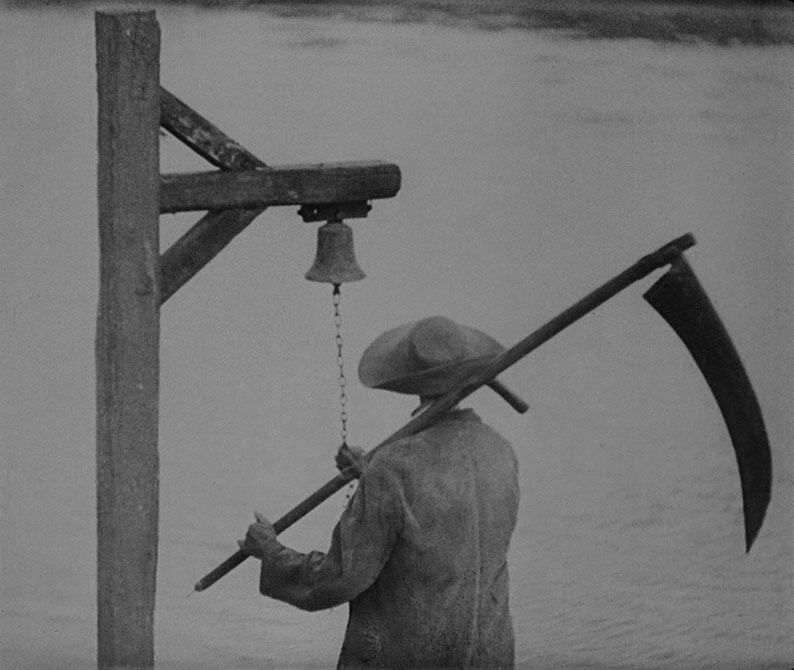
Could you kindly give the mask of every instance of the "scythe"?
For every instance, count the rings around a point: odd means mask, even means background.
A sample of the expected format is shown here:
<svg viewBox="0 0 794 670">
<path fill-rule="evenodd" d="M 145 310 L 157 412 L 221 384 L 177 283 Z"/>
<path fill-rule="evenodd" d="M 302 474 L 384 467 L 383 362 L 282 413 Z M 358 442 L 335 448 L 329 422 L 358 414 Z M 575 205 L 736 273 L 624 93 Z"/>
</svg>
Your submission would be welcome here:
<svg viewBox="0 0 794 670">
<path fill-rule="evenodd" d="M 690 352 L 711 390 L 726 423 L 736 456 L 742 489 L 746 548 L 749 551 L 761 527 L 771 495 L 771 457 L 767 435 L 759 404 L 747 373 L 728 333 L 711 302 L 684 256 L 680 256 L 673 261 L 669 269 L 643 296 L 675 331 Z"/>
<path fill-rule="evenodd" d="M 759 406 L 748 377 L 724 326 L 683 256 L 683 252 L 695 244 L 694 235 L 687 234 L 672 241 L 648 255 L 603 284 L 495 358 L 458 388 L 449 391 L 365 455 L 365 461 L 387 444 L 425 429 L 441 414 L 484 385 L 494 386 L 497 376 L 538 347 L 630 285 L 668 264 L 672 267 L 645 295 L 646 300 L 670 323 L 692 353 L 713 392 L 727 424 L 739 465 L 744 507 L 746 548 L 748 552 L 762 524 L 771 491 L 771 460 L 768 442 Z M 273 524 L 277 534 L 284 531 L 360 474 L 361 470 L 352 465 L 307 497 Z M 233 554 L 195 584 L 194 591 L 203 591 L 246 560 L 249 555 L 241 550 Z M 519 411 L 523 403 L 508 392 L 503 393 L 497 390 Z"/>
</svg>

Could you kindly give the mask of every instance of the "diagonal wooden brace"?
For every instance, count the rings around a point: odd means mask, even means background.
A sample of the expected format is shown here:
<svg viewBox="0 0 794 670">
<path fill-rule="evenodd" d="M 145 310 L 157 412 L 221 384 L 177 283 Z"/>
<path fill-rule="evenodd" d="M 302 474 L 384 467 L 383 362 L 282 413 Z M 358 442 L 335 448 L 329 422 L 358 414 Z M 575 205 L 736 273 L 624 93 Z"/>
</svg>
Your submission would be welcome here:
<svg viewBox="0 0 794 670">
<path fill-rule="evenodd" d="M 166 251 L 160 256 L 160 304 L 162 304 L 202 269 L 260 214 L 265 211 L 265 207 L 255 209 L 233 209 L 209 212 L 203 217 Z"/>
<path fill-rule="evenodd" d="M 214 166 L 224 170 L 245 170 L 267 168 L 266 164 L 192 109 L 187 105 L 161 86 L 160 91 L 160 104 L 161 110 L 160 125 L 175 137 Z"/>
</svg>

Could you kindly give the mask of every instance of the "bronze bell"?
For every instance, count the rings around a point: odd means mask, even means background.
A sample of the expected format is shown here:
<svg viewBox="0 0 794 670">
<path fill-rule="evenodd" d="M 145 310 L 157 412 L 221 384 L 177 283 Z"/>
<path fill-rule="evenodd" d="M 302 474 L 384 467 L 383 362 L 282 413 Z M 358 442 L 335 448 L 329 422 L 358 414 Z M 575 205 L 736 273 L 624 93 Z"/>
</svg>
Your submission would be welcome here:
<svg viewBox="0 0 794 670">
<path fill-rule="evenodd" d="M 351 228 L 341 220 L 331 220 L 318 228 L 316 257 L 312 266 L 305 275 L 306 280 L 338 284 L 360 280 L 364 278 L 365 274 L 359 266 L 354 255 L 353 232 Z"/>
</svg>

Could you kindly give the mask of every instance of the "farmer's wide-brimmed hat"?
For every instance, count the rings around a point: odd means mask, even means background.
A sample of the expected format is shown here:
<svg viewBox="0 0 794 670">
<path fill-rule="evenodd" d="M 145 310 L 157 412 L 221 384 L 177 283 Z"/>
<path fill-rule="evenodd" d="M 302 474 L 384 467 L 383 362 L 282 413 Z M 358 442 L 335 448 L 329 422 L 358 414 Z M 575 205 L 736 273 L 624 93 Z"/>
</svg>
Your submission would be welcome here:
<svg viewBox="0 0 794 670">
<path fill-rule="evenodd" d="M 468 377 L 491 361 L 506 349 L 495 340 L 479 330 L 461 325 L 444 316 L 433 316 L 394 328 L 378 336 L 363 353 L 358 370 L 360 380 L 367 387 L 425 396 L 440 395 L 457 387 Z"/>
</svg>

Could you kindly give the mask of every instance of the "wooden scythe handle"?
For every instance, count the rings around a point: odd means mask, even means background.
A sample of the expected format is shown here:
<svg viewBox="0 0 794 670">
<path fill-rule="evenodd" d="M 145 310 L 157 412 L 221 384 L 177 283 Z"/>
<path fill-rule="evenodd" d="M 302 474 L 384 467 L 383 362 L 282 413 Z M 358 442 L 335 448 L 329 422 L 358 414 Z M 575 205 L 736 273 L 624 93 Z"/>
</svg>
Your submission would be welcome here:
<svg viewBox="0 0 794 670">
<path fill-rule="evenodd" d="M 462 400 L 482 386 L 493 382 L 498 375 L 535 349 L 627 287 L 656 270 L 671 263 L 696 242 L 694 236 L 689 233 L 674 240 L 638 261 L 633 265 L 608 281 L 494 359 L 490 364 L 475 374 L 462 386 L 443 395 L 425 410 L 368 452 L 364 458 L 369 459 L 383 446 L 421 431 L 430 426 L 437 417 L 455 406 Z M 351 467 L 336 476 L 275 522 L 274 527 L 278 535 L 361 474 L 356 467 Z M 239 550 L 195 584 L 195 591 L 203 591 L 248 558 L 248 554 Z"/>
</svg>

